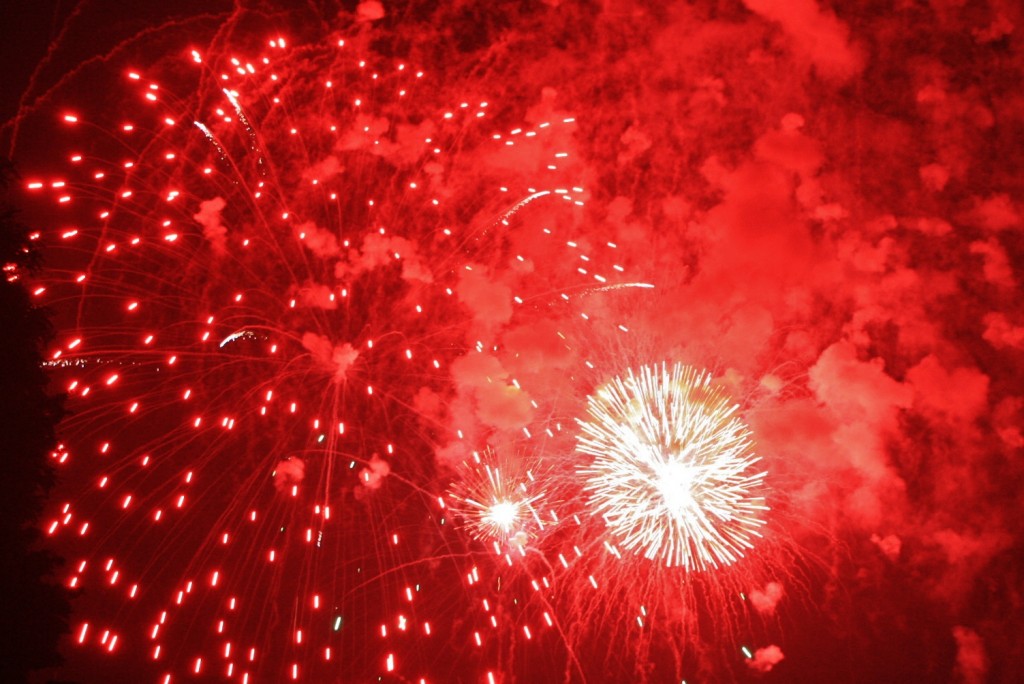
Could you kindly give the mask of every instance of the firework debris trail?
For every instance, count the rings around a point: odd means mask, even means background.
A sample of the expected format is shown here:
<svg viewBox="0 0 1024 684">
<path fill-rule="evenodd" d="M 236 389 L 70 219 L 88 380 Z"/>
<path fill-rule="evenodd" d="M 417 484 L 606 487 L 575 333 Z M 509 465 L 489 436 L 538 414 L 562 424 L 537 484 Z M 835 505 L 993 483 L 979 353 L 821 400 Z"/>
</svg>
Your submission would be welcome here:
<svg viewBox="0 0 1024 684">
<path fill-rule="evenodd" d="M 1017 269 L 1022 260 L 1020 158 L 1008 153 L 1022 137 L 1020 7 L 1003 2 L 885 6 L 747 0 L 732 4 L 584 3 L 401 5 L 361 2 L 355 10 L 218 10 L 156 17 L 125 41 L 99 5 L 74 12 L 4 133 L 22 168 L 48 270 L 29 286 L 61 330 L 49 362 L 73 409 L 54 459 L 62 479 L 44 527 L 69 562 L 65 582 L 79 593 L 65 673 L 84 682 L 144 671 L 150 679 L 475 681 L 744 679 L 1012 681 L 1021 677 L 1020 615 L 1010 598 L 1020 579 L 1021 359 L 1024 335 Z M 679 455 L 694 453 L 654 428 L 682 415 L 724 427 L 731 470 L 715 488 Z M 710 370 L 712 393 L 675 414 L 646 399 L 699 392 L 674 364 Z M 610 489 L 618 476 L 643 480 L 649 500 L 627 499 L 640 522 L 631 523 Z M 657 536 L 667 518 L 683 541 Z"/>
</svg>

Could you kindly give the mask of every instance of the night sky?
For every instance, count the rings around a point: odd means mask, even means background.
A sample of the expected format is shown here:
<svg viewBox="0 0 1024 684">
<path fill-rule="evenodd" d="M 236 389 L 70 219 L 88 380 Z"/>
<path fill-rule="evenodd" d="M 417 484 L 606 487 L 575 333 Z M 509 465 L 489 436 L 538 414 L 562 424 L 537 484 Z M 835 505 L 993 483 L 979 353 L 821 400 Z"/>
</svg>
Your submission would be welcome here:
<svg viewBox="0 0 1024 684">
<path fill-rule="evenodd" d="M 214 0 L 140 9 L 130 2 L 37 3 L 5 21 L 0 141 L 23 177 L 19 208 L 34 229 L 45 266 L 25 283 L 58 329 L 46 363 L 70 410 L 52 460 L 59 478 L 40 522 L 50 548 L 68 560 L 57 578 L 75 597 L 62 666 L 38 681 L 575 682 L 1022 682 L 1024 311 L 1020 294 L 1024 200 L 1024 11 L 1017 2 L 762 0 L 671 2 L 227 3 Z M 671 375 L 677 364 L 710 374 L 707 388 Z M 677 415 L 708 417 L 689 433 L 666 428 Z M 619 377 L 626 397 L 601 413 Z"/>
</svg>

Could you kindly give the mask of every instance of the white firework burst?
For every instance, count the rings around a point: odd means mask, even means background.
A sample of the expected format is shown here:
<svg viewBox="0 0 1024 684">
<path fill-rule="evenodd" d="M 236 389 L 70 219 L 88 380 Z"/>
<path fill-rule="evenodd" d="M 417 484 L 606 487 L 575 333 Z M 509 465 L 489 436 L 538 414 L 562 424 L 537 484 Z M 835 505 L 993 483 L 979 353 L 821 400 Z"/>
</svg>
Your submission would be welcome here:
<svg viewBox="0 0 1024 684">
<path fill-rule="evenodd" d="M 531 472 L 511 459 L 500 459 L 490 449 L 481 456 L 474 453 L 474 458 L 460 465 L 458 478 L 448 490 L 451 511 L 460 519 L 463 528 L 475 539 L 492 545 L 496 553 L 502 554 L 512 549 L 522 552 L 529 541 L 543 525 L 535 509 L 535 504 L 542 495 L 536 491 L 538 485 Z"/>
<path fill-rule="evenodd" d="M 751 548 L 765 522 L 764 472 L 755 467 L 761 458 L 755 455 L 748 428 L 737 415 L 737 406 L 711 384 L 711 375 L 688 366 L 664 364 L 631 369 L 598 389 L 588 400 L 588 418 L 579 422 L 578 451 L 594 458 L 580 470 L 591 509 L 605 520 L 610 533 L 622 547 L 652 560 L 691 571 L 701 571 L 734 564 Z"/>
</svg>

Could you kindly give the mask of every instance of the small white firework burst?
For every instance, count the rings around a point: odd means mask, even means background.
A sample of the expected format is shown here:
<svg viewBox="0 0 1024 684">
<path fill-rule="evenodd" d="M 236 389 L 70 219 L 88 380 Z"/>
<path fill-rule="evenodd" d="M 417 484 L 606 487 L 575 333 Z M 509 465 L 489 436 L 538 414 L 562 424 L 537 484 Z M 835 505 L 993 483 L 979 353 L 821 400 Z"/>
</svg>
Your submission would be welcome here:
<svg viewBox="0 0 1024 684">
<path fill-rule="evenodd" d="M 543 525 L 534 506 L 542 494 L 535 491 L 538 486 L 530 471 L 517 466 L 512 460 L 497 458 L 493 452 L 487 451 L 482 456 L 474 453 L 474 457 L 460 466 L 458 479 L 449 487 L 448 496 L 451 510 L 460 520 L 468 534 L 479 541 L 492 545 L 496 553 L 501 554 L 513 549 L 523 552 L 528 542 Z"/>
</svg>

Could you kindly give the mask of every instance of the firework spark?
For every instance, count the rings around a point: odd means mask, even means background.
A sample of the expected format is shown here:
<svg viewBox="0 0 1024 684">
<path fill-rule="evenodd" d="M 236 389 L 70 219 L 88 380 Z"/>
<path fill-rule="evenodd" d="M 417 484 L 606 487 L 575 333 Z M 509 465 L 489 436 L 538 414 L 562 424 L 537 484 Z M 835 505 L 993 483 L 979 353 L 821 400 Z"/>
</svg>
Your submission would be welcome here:
<svg viewBox="0 0 1024 684">
<path fill-rule="evenodd" d="M 535 509 L 541 487 L 529 471 L 490 462 L 456 470 L 450 501 L 464 527 L 444 526 L 444 498 L 433 484 L 453 470 L 434 451 L 448 442 L 467 450 L 486 442 L 488 429 L 514 430 L 525 435 L 537 404 L 481 341 L 499 326 L 541 318 L 552 339 L 569 302 L 616 284 L 612 245 L 586 249 L 564 232 L 582 206 L 583 188 L 571 181 L 571 117 L 541 121 L 534 127 L 494 131 L 488 102 L 469 103 L 428 87 L 425 71 L 339 39 L 298 48 L 276 35 L 255 55 L 193 54 L 184 73 L 163 63 L 126 72 L 130 95 L 118 122 L 99 111 L 92 120 L 96 158 L 72 154 L 66 176 L 27 188 L 52 201 L 82 228 L 44 232 L 55 260 L 68 268 L 51 270 L 38 293 L 60 297 L 61 338 L 50 358 L 80 415 L 66 423 L 58 463 L 83 467 L 89 475 L 67 480 L 58 520 L 47 531 L 74 561 L 67 585 L 108 597 L 89 603 L 78 627 L 82 650 L 145 652 L 155 672 L 203 674 L 221 657 L 229 677 L 330 679 L 337 652 L 349 651 L 348 671 L 372 675 L 420 666 L 390 649 L 408 633 L 488 643 L 444 611 L 463 568 L 440 551 L 483 540 L 509 558 L 522 555 L 544 525 Z M 263 594 L 278 600 L 288 618 L 266 618 Z M 139 529 L 158 531 L 168 542 L 153 550 Z M 461 399 L 474 405 L 456 418 L 451 406 Z M 188 627 L 196 622 L 213 626 L 208 638 Z M 62 117 L 71 133 L 86 114 Z M 482 183 L 475 172 L 504 160 Z M 122 599 L 129 609 L 110 614 Z"/>
<path fill-rule="evenodd" d="M 711 385 L 711 375 L 676 363 L 670 369 L 664 365 L 631 370 L 600 388 L 588 401 L 589 418 L 580 422 L 579 451 L 594 458 L 590 464 L 580 469 L 593 509 L 604 518 L 612 535 L 627 549 L 663 564 L 698 571 L 736 563 L 752 545 L 764 523 L 765 506 L 762 490 L 766 473 L 753 470 L 760 459 L 754 454 L 750 434 L 726 397 Z"/>
<path fill-rule="evenodd" d="M 790 681 L 851 681 L 1024 679 L 1012 590 L 1020 584 L 1021 375 L 1021 175 L 1017 156 L 998 153 L 1020 132 L 1020 15 L 1014 3 L 902 3 L 896 13 L 840 2 L 311 2 L 207 0 L 191 3 L 78 3 L 40 62 L 11 124 L 0 129 L 27 180 L 26 218 L 47 270 L 6 273 L 53 313 L 57 335 L 45 366 L 71 409 L 53 457 L 60 479 L 44 515 L 48 542 L 68 561 L 60 578 L 78 594 L 63 679 L 102 682 L 226 677 L 230 681 L 727 681 L 766 671 Z M 671 365 L 675 359 L 725 372 L 742 409 L 733 408 L 704 373 Z M 500 446 L 526 467 L 483 456 Z"/>
<path fill-rule="evenodd" d="M 467 533 L 479 541 L 493 545 L 494 550 L 500 554 L 511 549 L 525 554 L 525 548 L 535 531 L 544 527 L 535 507 L 542 494 L 533 492 L 540 487 L 532 474 L 513 461 L 502 462 L 495 458 L 493 452 L 489 451 L 482 456 L 474 453 L 472 460 L 462 464 L 458 478 L 449 490 L 448 495 L 452 502 L 451 509 L 462 521 Z"/>
</svg>

